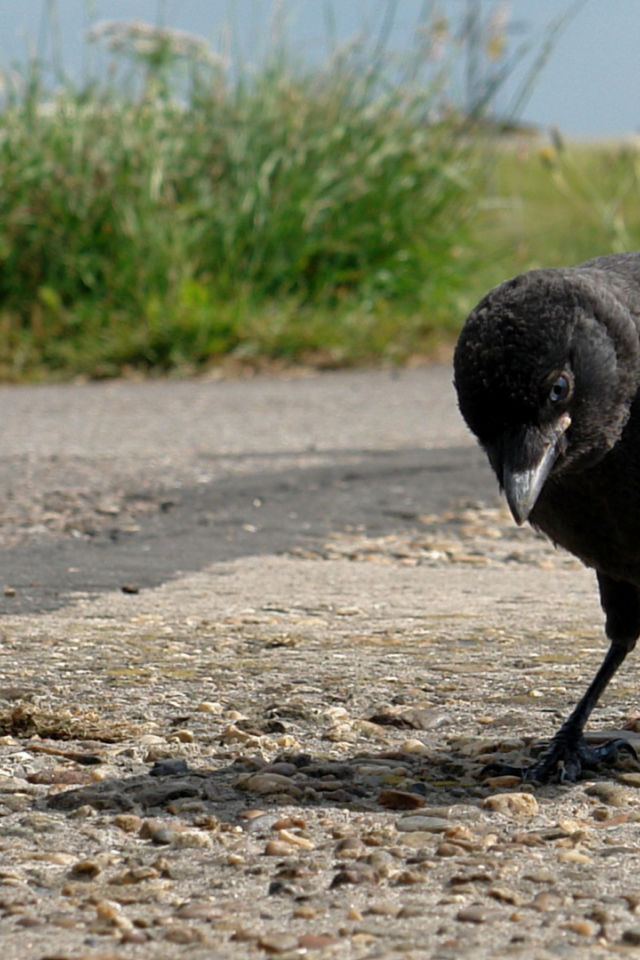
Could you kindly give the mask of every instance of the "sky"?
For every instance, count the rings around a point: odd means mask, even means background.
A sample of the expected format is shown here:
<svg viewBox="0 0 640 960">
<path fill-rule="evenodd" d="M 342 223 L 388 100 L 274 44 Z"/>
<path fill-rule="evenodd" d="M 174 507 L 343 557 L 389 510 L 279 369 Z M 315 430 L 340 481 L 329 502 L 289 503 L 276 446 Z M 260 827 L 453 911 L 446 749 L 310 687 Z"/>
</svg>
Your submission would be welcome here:
<svg viewBox="0 0 640 960">
<path fill-rule="evenodd" d="M 333 32 L 338 45 L 369 29 L 376 38 L 391 10 L 396 10 L 388 48 L 401 56 L 428 0 L 0 0 L 0 64 L 5 67 L 38 51 L 49 59 L 53 51 L 51 10 L 58 25 L 59 43 L 64 69 L 70 76 L 79 77 L 96 62 L 96 55 L 84 40 L 85 31 L 95 21 L 139 19 L 181 29 L 207 38 L 216 50 L 233 33 L 235 54 L 248 64 L 254 61 L 271 35 L 274 7 L 284 9 L 290 46 L 304 61 L 326 56 Z M 544 130 L 555 125 L 567 136 L 589 139 L 623 137 L 640 131 L 640 0 L 582 0 L 574 16 L 555 40 L 549 60 L 538 77 L 520 119 Z M 513 53 L 524 40 L 542 42 L 546 27 L 563 11 L 575 5 L 575 0 L 475 0 L 486 14 L 498 6 L 508 10 L 509 49 Z M 518 59 L 522 64 L 500 91 L 497 107 L 508 110 L 524 77 L 528 60 Z M 431 0 L 450 22 L 458 21 L 473 0 Z"/>
</svg>

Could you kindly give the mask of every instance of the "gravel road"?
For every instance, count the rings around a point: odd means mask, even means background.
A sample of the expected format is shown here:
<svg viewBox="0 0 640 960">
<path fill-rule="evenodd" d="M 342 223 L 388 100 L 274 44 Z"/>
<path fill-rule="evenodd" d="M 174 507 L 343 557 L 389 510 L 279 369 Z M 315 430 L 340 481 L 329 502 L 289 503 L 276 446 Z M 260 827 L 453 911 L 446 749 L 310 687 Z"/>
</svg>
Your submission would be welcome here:
<svg viewBox="0 0 640 960">
<path fill-rule="evenodd" d="M 581 784 L 532 789 L 511 781 L 482 783 L 478 772 L 492 756 L 521 757 L 553 730 L 584 687 L 605 649 L 593 574 L 510 521 L 480 454 L 457 417 L 448 367 L 391 372 L 376 371 L 243 380 L 98 384 L 0 389 L 4 412 L 0 461 L 0 627 L 0 939 L 6 960 L 309 958 L 597 958 L 640 951 L 640 773 L 632 762 Z M 595 712 L 592 728 L 639 739 L 636 706 L 640 665 L 632 657 Z"/>
</svg>

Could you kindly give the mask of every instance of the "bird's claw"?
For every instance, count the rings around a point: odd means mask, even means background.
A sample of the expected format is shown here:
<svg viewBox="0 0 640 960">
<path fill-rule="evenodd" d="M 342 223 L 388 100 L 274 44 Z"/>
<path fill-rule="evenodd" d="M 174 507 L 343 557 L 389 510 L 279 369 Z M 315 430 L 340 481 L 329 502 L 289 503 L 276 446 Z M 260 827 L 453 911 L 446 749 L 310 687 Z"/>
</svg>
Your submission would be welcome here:
<svg viewBox="0 0 640 960">
<path fill-rule="evenodd" d="M 583 771 L 596 769 L 601 763 L 615 763 L 619 758 L 621 752 L 627 752 L 636 762 L 640 762 L 635 748 L 627 741 L 621 738 L 609 741 L 593 747 L 588 745 L 582 736 L 569 742 L 566 736 L 554 738 L 541 758 L 529 766 L 518 766 L 496 763 L 492 763 L 483 768 L 481 775 L 483 779 L 504 775 L 518 776 L 523 782 L 544 784 L 555 781 L 561 783 L 573 783 L 579 779 Z"/>
</svg>

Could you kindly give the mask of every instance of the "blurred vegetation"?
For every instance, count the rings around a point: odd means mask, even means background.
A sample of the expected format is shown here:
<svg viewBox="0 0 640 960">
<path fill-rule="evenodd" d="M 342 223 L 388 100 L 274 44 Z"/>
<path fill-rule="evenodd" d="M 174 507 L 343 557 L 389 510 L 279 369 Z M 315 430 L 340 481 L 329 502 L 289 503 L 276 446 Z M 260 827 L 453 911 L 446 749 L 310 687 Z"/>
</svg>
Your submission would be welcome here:
<svg viewBox="0 0 640 960">
<path fill-rule="evenodd" d="M 278 42 L 256 69 L 231 76 L 227 64 L 199 38 L 142 24 L 103 24 L 90 37 L 127 68 L 127 82 L 60 83 L 54 96 L 44 83 L 42 66 L 35 60 L 24 75 L 5 73 L 3 109 L 0 113 L 0 378 L 11 379 L 117 375 L 132 370 L 193 372 L 230 356 L 243 363 L 306 362 L 332 366 L 365 362 L 403 362 L 449 340 L 472 305 L 491 284 L 532 265 L 568 263 L 637 244 L 639 155 L 636 148 L 566 149 L 559 138 L 540 150 L 523 137 L 506 139 L 482 112 L 508 74 L 496 21 L 469 21 L 461 39 L 480 38 L 496 64 L 481 77 L 466 71 L 474 109 L 455 111 L 447 90 L 457 60 L 470 53 L 433 10 L 401 66 L 384 56 L 385 36 L 378 36 L 373 53 L 366 43 L 334 51 L 324 63 L 303 70 Z M 548 53 L 549 36 L 525 82 L 530 86 Z"/>
</svg>

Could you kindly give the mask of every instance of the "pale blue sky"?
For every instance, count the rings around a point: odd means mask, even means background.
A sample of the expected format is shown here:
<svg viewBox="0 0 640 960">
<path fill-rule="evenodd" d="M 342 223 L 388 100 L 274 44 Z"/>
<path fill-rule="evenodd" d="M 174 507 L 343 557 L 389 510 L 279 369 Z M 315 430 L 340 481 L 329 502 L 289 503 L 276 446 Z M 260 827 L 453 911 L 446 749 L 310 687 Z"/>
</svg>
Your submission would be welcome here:
<svg viewBox="0 0 640 960">
<path fill-rule="evenodd" d="M 582 137 L 616 137 L 640 131 L 640 0 L 586 0 L 576 17 L 558 39 L 550 59 L 536 85 L 522 118 L 544 128 L 556 124 L 565 134 Z M 204 36 L 217 44 L 225 25 L 231 25 L 245 60 L 250 61 L 269 35 L 269 23 L 276 0 L 61 0 L 56 0 L 64 65 L 71 75 L 79 75 L 87 51 L 82 38 L 89 23 L 105 19 L 140 19 L 155 22 L 162 15 L 165 24 Z M 283 0 L 289 22 L 289 37 L 297 54 L 310 57 L 323 55 L 328 43 L 326 11 L 332 9 L 339 43 L 351 38 L 368 23 L 375 34 L 390 6 L 389 0 Z M 0 0 L 0 61 L 4 65 L 24 57 L 28 46 L 36 50 L 48 0 Z M 513 44 L 524 36 L 541 36 L 545 25 L 570 5 L 571 0 L 512 0 L 508 4 L 512 27 L 525 26 L 526 33 L 514 34 Z M 397 0 L 397 10 L 391 44 L 394 49 L 403 50 L 425 0 Z M 459 17 L 465 9 L 467 0 L 439 0 L 438 6 L 447 17 Z M 516 76 L 501 95 L 500 105 L 505 107 L 518 84 Z M 492 7 L 491 0 L 478 0 L 486 11 Z"/>
</svg>

